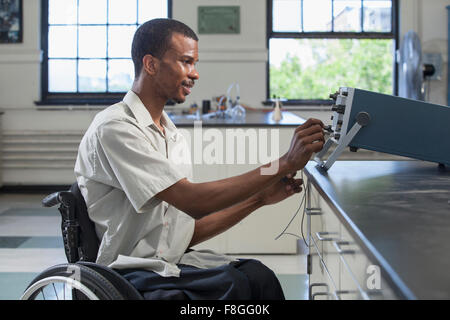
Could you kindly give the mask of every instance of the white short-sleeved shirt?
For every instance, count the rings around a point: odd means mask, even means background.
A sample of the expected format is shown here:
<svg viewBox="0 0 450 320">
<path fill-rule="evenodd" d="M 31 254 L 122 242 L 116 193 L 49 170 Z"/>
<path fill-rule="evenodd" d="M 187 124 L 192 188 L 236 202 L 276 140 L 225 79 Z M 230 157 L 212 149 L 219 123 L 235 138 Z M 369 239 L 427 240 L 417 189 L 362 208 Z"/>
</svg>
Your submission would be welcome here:
<svg viewBox="0 0 450 320">
<path fill-rule="evenodd" d="M 109 107 L 97 114 L 81 141 L 75 166 L 75 173 L 79 187 L 86 202 L 90 219 L 95 223 L 96 233 L 100 240 L 100 246 L 96 262 L 116 269 L 139 268 L 154 271 L 163 276 L 179 276 L 180 269 L 175 264 L 185 264 L 203 268 L 216 267 L 236 259 L 208 251 L 191 251 L 185 254 L 194 232 L 195 220 L 183 212 L 153 196 L 184 178 L 192 179 L 192 165 L 190 161 L 190 151 L 187 142 L 164 111 L 160 122 L 164 127 L 165 135 L 160 131 L 154 123 L 148 111 L 134 92 L 129 91 L 121 102 Z"/>
</svg>

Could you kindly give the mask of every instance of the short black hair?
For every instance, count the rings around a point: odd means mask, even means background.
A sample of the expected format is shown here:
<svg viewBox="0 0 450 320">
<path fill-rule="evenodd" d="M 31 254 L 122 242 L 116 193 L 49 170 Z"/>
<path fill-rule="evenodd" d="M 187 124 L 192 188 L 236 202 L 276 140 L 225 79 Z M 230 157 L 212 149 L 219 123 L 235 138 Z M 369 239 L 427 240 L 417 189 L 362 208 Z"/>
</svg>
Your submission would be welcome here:
<svg viewBox="0 0 450 320">
<path fill-rule="evenodd" d="M 133 38 L 131 54 L 135 70 L 135 77 L 138 78 L 143 65 L 142 60 L 145 55 L 150 54 L 158 58 L 162 58 L 169 47 L 171 38 L 173 33 L 179 33 L 187 37 L 198 41 L 198 37 L 190 27 L 183 23 L 173 19 L 159 18 L 150 20 L 141 25 L 136 31 Z"/>
</svg>

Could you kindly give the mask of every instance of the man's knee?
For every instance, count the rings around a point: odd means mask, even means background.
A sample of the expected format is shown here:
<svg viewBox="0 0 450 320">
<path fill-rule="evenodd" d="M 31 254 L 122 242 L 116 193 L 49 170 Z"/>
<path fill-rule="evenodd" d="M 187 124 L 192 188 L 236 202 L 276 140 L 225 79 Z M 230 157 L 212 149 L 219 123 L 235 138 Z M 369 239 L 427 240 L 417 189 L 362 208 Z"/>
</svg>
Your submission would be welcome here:
<svg viewBox="0 0 450 320">
<path fill-rule="evenodd" d="M 284 299 L 284 295 L 280 284 L 278 279 L 273 271 L 261 262 L 257 260 L 251 259 L 246 260 L 241 260 L 236 266 L 237 269 L 247 276 L 249 281 L 252 292 L 253 299 Z"/>
</svg>

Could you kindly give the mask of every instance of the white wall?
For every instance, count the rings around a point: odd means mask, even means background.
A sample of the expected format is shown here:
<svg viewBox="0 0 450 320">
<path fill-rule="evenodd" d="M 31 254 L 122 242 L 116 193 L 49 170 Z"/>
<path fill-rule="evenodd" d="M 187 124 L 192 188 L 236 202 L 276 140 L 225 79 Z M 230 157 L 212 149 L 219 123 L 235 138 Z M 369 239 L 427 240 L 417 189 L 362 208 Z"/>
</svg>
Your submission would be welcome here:
<svg viewBox="0 0 450 320">
<path fill-rule="evenodd" d="M 0 107 L 4 112 L 2 119 L 2 130 L 4 141 L 2 148 L 2 180 L 4 185 L 31 184 L 50 184 L 69 183 L 74 180 L 72 169 L 77 142 L 99 108 L 91 108 L 91 110 L 62 107 L 57 111 L 35 106 L 34 101 L 40 100 L 40 0 L 24 0 L 24 42 L 20 44 L 0 44 Z M 241 33 L 237 35 L 200 35 L 199 49 L 200 61 L 199 66 L 200 80 L 184 106 L 225 93 L 230 83 L 237 81 L 240 85 L 242 102 L 254 107 L 262 107 L 261 102 L 266 98 L 266 0 L 173 0 L 173 17 L 187 23 L 197 32 L 197 6 L 202 5 L 241 5 Z M 411 29 L 417 31 L 421 37 L 424 52 L 440 52 L 447 63 L 447 13 L 444 6 L 450 5 L 450 0 L 403 0 L 401 7 L 401 34 Z M 443 80 L 432 82 L 431 101 L 446 104 L 446 71 Z M 298 114 L 306 118 L 312 116 L 329 121 L 329 112 L 313 111 L 311 108 Z"/>
</svg>

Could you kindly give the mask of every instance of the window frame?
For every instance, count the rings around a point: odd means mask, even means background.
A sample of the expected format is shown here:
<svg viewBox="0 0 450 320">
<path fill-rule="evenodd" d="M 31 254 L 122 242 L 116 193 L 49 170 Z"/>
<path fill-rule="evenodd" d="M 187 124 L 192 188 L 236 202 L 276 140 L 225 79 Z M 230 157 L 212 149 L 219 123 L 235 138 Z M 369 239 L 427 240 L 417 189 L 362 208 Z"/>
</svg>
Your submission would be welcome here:
<svg viewBox="0 0 450 320">
<path fill-rule="evenodd" d="M 273 0 L 267 0 L 266 4 L 267 12 L 266 49 L 267 47 L 268 57 L 266 67 L 266 101 L 263 102 L 264 105 L 273 105 L 270 94 L 270 39 L 276 38 L 295 39 L 371 39 L 390 39 L 394 40 L 393 73 L 393 94 L 398 96 L 398 61 L 395 53 L 399 48 L 399 0 L 392 0 L 391 28 L 391 32 L 341 32 L 337 31 L 321 32 L 279 32 L 273 31 Z M 313 99 L 288 99 L 282 103 L 287 106 L 291 105 L 306 106 L 328 106 L 332 104 L 333 100 Z M 334 18 L 332 14 L 332 29 L 334 24 Z M 363 15 L 361 15 L 361 25 L 363 22 Z"/>
<path fill-rule="evenodd" d="M 48 63 L 49 59 L 48 54 L 48 43 L 49 21 L 49 0 L 41 0 L 41 48 L 42 52 L 41 69 L 41 100 L 34 103 L 39 106 L 68 105 L 99 106 L 110 105 L 122 100 L 122 99 L 126 92 L 91 92 L 87 93 L 81 92 L 72 92 L 68 93 L 64 92 L 48 92 Z M 168 17 L 172 18 L 172 0 L 167 0 Z M 108 22 L 104 25 L 109 26 Z M 104 58 L 107 62 L 108 57 Z"/>
</svg>

